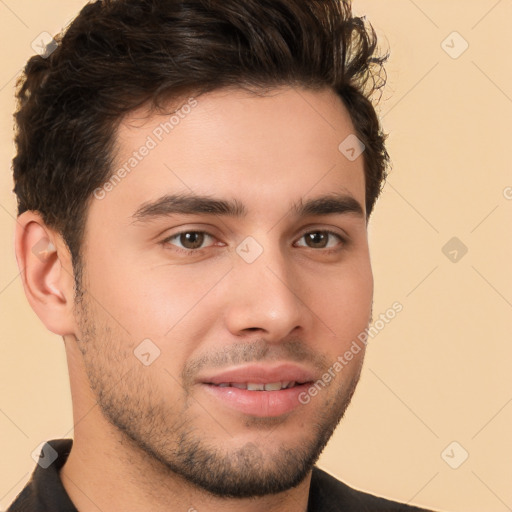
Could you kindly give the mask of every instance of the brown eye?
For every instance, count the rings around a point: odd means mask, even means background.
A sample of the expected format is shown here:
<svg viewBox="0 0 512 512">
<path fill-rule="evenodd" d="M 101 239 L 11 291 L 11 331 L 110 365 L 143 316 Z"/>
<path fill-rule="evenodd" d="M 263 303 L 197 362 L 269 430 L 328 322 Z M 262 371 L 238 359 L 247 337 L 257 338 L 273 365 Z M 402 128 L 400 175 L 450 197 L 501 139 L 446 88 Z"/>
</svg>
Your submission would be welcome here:
<svg viewBox="0 0 512 512">
<path fill-rule="evenodd" d="M 328 240 L 328 234 L 321 232 L 314 233 L 309 233 L 304 235 L 306 243 L 309 247 L 318 248 L 325 248 Z"/>
<path fill-rule="evenodd" d="M 302 235 L 301 239 L 304 239 L 307 247 L 317 249 L 322 249 L 335 247 L 344 241 L 340 235 L 331 231 L 313 231 Z M 336 241 L 336 237 L 338 243 L 328 245 L 331 239 Z"/>
<path fill-rule="evenodd" d="M 184 233 L 180 234 L 179 239 L 180 243 L 182 244 L 184 248 L 189 249 L 197 249 L 201 247 L 204 241 L 204 233 L 194 232 Z"/>
<path fill-rule="evenodd" d="M 208 238 L 213 239 L 213 236 L 205 232 L 195 231 L 185 231 L 173 235 L 167 238 L 164 242 L 173 245 L 182 250 L 187 250 L 191 251 L 200 249 L 204 248 L 203 245 Z"/>
</svg>

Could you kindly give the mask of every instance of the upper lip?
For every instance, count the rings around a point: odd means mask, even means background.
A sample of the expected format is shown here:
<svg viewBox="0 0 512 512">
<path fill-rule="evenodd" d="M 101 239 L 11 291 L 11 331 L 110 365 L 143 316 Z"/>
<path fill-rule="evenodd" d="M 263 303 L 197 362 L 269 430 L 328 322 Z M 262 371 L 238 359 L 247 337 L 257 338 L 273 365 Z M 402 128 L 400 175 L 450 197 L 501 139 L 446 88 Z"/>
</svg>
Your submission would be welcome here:
<svg viewBox="0 0 512 512">
<path fill-rule="evenodd" d="M 235 383 L 253 383 L 262 384 L 289 381 L 294 381 L 298 383 L 310 382 L 315 380 L 313 373 L 306 368 L 293 364 L 288 363 L 271 366 L 267 365 L 246 365 L 228 369 L 214 374 L 202 376 L 198 378 L 199 382 L 208 384 Z"/>
</svg>

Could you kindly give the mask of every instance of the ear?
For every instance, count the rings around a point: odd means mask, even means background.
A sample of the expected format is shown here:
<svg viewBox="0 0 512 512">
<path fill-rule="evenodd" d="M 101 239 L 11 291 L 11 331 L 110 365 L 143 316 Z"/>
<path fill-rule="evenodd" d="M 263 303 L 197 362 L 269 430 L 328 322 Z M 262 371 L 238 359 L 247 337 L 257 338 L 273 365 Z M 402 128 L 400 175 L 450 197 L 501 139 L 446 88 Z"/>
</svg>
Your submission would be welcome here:
<svg viewBox="0 0 512 512">
<path fill-rule="evenodd" d="M 15 245 L 16 257 L 21 276 L 25 294 L 31 307 L 44 324 L 51 332 L 63 336 L 76 333 L 76 326 L 73 313 L 74 297 L 74 279 L 70 252 L 61 235 L 46 226 L 40 214 L 34 211 L 26 211 L 18 217 L 15 232 Z"/>
</svg>

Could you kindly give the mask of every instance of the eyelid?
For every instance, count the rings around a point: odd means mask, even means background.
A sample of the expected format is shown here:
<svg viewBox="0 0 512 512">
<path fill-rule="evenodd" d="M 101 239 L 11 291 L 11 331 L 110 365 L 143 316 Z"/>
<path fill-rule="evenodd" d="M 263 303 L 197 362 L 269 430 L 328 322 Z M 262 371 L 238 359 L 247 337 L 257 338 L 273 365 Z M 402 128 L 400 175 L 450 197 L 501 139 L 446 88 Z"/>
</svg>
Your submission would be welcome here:
<svg viewBox="0 0 512 512">
<path fill-rule="evenodd" d="M 331 233 L 340 237 L 341 238 L 348 239 L 349 235 L 341 228 L 337 226 L 327 225 L 318 225 L 314 224 L 307 226 L 301 230 L 301 236 L 308 233 L 313 232 L 322 232 Z"/>
</svg>

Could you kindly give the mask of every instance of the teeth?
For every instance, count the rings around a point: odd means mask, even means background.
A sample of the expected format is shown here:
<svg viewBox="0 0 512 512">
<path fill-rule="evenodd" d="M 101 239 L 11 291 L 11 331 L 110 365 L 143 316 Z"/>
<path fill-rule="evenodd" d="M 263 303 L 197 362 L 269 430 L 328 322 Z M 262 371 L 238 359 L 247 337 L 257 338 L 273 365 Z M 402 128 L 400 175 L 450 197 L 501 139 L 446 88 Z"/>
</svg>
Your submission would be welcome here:
<svg viewBox="0 0 512 512">
<path fill-rule="evenodd" d="M 233 387 L 238 389 L 242 389 L 252 391 L 277 391 L 283 389 L 288 389 L 294 387 L 297 383 L 294 381 L 282 381 L 277 382 L 263 384 L 261 383 L 238 383 L 234 382 L 230 383 L 221 383 L 216 386 L 220 387 Z"/>
<path fill-rule="evenodd" d="M 262 391 L 265 389 L 265 385 L 263 384 L 251 383 L 247 383 L 247 390 L 252 391 Z"/>
<path fill-rule="evenodd" d="M 266 391 L 274 391 L 281 390 L 283 386 L 285 388 L 284 383 L 278 382 L 274 382 L 276 383 L 269 383 L 264 385 L 265 392 Z"/>
</svg>

